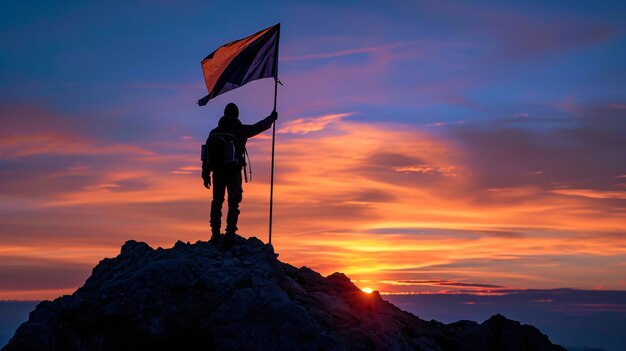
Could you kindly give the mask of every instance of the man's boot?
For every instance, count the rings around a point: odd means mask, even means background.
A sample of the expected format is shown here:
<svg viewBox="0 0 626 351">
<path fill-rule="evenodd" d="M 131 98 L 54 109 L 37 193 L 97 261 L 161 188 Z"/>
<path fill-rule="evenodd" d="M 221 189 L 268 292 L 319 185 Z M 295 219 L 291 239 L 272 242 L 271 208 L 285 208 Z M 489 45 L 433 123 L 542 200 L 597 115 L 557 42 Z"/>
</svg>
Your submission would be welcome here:
<svg viewBox="0 0 626 351">
<path fill-rule="evenodd" d="M 215 244 L 219 243 L 220 239 L 220 230 L 218 229 L 214 230 L 212 230 L 212 235 L 210 240 L 208 241 L 211 243 Z"/>
<path fill-rule="evenodd" d="M 226 232 L 223 245 L 224 245 L 224 248 L 228 249 L 232 248 L 235 243 L 235 233 L 233 232 Z"/>
</svg>

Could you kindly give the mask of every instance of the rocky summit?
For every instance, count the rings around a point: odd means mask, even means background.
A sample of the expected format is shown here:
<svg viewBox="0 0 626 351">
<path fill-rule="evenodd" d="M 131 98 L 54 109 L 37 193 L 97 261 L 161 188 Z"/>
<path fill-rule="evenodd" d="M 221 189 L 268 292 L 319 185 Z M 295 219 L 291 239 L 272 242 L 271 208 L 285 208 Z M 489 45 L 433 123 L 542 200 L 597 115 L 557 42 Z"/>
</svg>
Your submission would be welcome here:
<svg viewBox="0 0 626 351">
<path fill-rule="evenodd" d="M 554 344 L 536 328 L 496 315 L 481 324 L 470 321 L 461 321 L 449 324 L 423 320 L 383 300 L 377 292 L 369 294 L 363 292 L 342 273 L 335 273 L 325 277 L 307 267 L 298 268 L 279 261 L 272 247 L 255 238 L 245 239 L 237 236 L 235 246 L 226 250 L 222 245 L 206 242 L 188 243 L 178 242 L 171 249 L 153 248 L 142 242 L 127 241 L 116 258 L 101 260 L 83 286 L 72 295 L 42 302 L 30 313 L 29 320 L 20 326 L 3 351 L 88 350 L 335 350 L 566 350 Z"/>
</svg>

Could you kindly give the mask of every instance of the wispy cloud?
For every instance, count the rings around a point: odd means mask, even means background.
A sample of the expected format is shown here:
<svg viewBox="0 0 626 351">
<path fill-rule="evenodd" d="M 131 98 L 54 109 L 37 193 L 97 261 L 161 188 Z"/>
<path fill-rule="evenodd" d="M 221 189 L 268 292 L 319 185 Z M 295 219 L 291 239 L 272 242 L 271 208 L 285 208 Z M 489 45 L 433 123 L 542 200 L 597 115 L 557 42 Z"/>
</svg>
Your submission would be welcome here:
<svg viewBox="0 0 626 351">
<path fill-rule="evenodd" d="M 289 121 L 282 126 L 278 133 L 306 134 L 311 132 L 320 131 L 330 124 L 339 121 L 344 118 L 354 115 L 354 112 L 331 114 L 313 117 L 299 118 Z"/>
<path fill-rule="evenodd" d="M 595 199 L 617 199 L 626 200 L 626 190 L 622 191 L 607 191 L 588 189 L 556 189 L 551 191 L 553 193 L 562 195 L 583 197 Z"/>
<path fill-rule="evenodd" d="M 407 286 L 416 285 L 420 286 L 422 285 L 441 286 L 464 287 L 469 287 L 482 289 L 485 288 L 503 288 L 503 286 L 497 285 L 480 283 L 464 282 L 445 280 L 398 280 L 396 281 L 389 281 L 383 283 L 389 283 L 393 285 L 403 285 Z"/>
<path fill-rule="evenodd" d="M 28 156 L 45 154 L 48 155 L 92 155 L 115 154 L 129 154 L 150 155 L 154 153 L 132 145 L 115 144 L 99 142 L 69 134 L 42 133 L 40 134 L 24 134 L 20 136 L 8 136 L 1 138 L 0 143 L 1 152 L 0 158 L 16 158 Z"/>
<path fill-rule="evenodd" d="M 425 43 L 425 40 L 413 40 L 415 41 L 395 42 L 388 44 L 341 50 L 330 52 L 310 54 L 300 55 L 287 55 L 281 58 L 281 60 L 288 61 L 300 61 L 332 58 L 362 54 L 369 54 L 383 51 L 387 51 L 392 49 L 412 46 Z"/>
</svg>

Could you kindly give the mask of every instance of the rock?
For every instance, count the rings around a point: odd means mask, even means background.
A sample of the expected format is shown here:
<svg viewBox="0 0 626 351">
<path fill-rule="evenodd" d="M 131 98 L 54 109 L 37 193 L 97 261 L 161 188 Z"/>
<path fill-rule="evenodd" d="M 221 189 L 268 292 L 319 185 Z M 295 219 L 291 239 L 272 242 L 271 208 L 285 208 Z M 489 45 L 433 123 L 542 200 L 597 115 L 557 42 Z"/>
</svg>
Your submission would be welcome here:
<svg viewBox="0 0 626 351">
<path fill-rule="evenodd" d="M 518 351 L 538 349 L 536 345 L 542 345 L 546 349 L 551 344 L 548 337 L 540 332 L 537 328 L 529 325 L 523 325 L 519 322 L 510 320 L 500 314 L 496 314 L 481 324 L 480 325 L 474 324 L 462 329 L 455 337 L 457 345 L 464 345 L 464 350 L 481 350 L 490 349 Z M 510 340 L 515 340 L 514 344 Z"/>
<path fill-rule="evenodd" d="M 273 247 L 255 238 L 236 237 L 235 246 L 230 250 L 206 242 L 186 243 L 179 241 L 170 249 L 152 249 L 147 244 L 131 240 L 127 241 L 116 258 L 104 259 L 96 266 L 84 285 L 71 295 L 40 303 L 30 315 L 28 321 L 21 325 L 3 351 L 97 350 L 486 350 L 565 350 L 553 344 L 536 328 L 496 315 L 481 324 L 469 321 L 459 321 L 448 325 L 434 321 L 424 321 L 384 300 L 377 291 L 371 294 L 362 293 L 342 272 L 324 277 L 308 267 L 297 268 L 277 260 Z"/>
</svg>

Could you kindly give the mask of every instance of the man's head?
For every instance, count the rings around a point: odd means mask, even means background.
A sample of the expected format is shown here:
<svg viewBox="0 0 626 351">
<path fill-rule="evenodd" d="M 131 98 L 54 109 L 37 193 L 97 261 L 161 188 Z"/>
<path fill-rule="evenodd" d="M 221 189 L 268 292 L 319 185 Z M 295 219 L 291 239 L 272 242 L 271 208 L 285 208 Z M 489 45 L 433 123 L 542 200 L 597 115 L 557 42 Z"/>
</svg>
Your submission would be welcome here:
<svg viewBox="0 0 626 351">
<path fill-rule="evenodd" d="M 236 104 L 232 103 L 228 103 L 230 104 L 227 104 L 224 110 L 224 116 L 232 118 L 238 118 L 239 114 L 239 110 Z"/>
</svg>

